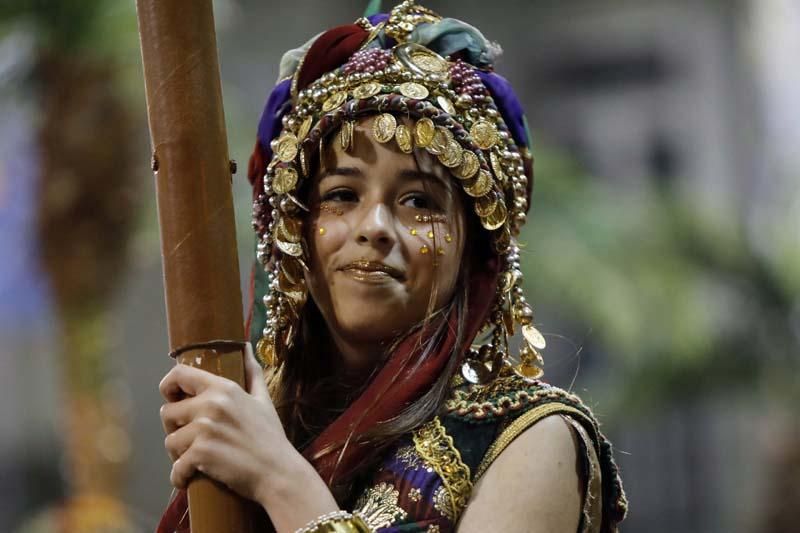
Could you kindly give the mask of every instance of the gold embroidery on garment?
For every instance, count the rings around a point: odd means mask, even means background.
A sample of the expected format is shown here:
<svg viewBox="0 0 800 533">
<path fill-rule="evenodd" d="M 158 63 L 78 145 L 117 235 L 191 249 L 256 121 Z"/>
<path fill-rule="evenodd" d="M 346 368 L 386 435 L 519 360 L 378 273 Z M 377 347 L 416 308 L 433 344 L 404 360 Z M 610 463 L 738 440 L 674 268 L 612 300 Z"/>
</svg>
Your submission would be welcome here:
<svg viewBox="0 0 800 533">
<path fill-rule="evenodd" d="M 433 472 L 433 468 L 429 465 L 425 463 L 417 453 L 415 446 L 413 444 L 409 444 L 398 449 L 394 456 L 408 469 L 424 469 L 429 472 Z"/>
<path fill-rule="evenodd" d="M 397 521 L 405 519 L 408 513 L 399 506 L 399 491 L 389 483 L 383 482 L 369 489 L 361 495 L 356 503 L 355 508 L 370 528 L 374 530 L 390 526 Z"/>
<path fill-rule="evenodd" d="M 452 506 L 452 502 L 448 492 L 445 486 L 442 485 L 434 492 L 433 499 L 434 508 L 443 516 L 452 522 L 456 522 L 456 517 Z"/>
<path fill-rule="evenodd" d="M 583 523 L 580 533 L 599 533 L 602 520 L 602 472 L 593 442 L 583 425 L 571 417 L 563 414 L 562 418 L 574 428 L 582 442 L 582 449 L 586 456 L 588 468 L 582 511 L 583 517 Z"/>
<path fill-rule="evenodd" d="M 466 506 L 472 490 L 471 476 L 469 467 L 462 461 L 460 453 L 454 445 L 452 437 L 447 434 L 439 418 L 435 418 L 414 432 L 413 439 L 416 450 L 419 455 L 426 463 L 430 464 L 443 481 L 443 487 L 449 497 L 452 516 L 451 520 L 454 522 Z"/>
<path fill-rule="evenodd" d="M 409 490 L 408 495 L 408 499 L 413 502 L 419 502 L 422 496 L 421 491 L 419 488 L 413 488 Z"/>
<path fill-rule="evenodd" d="M 516 419 L 505 429 L 501 433 L 497 438 L 490 446 L 477 468 L 474 480 L 478 480 L 485 472 L 492 463 L 509 444 L 528 428 L 543 418 L 555 413 L 565 413 L 574 414 L 585 419 L 585 415 L 577 409 L 568 405 L 554 402 L 539 406 L 528 411 Z"/>
<path fill-rule="evenodd" d="M 438 524 L 432 524 L 427 527 L 426 532 L 427 533 L 440 533 L 440 529 Z"/>
<path fill-rule="evenodd" d="M 462 389 L 455 389 L 443 406 L 446 411 L 461 416 L 469 415 L 479 419 L 489 416 L 502 416 L 511 411 L 516 411 L 526 406 L 545 399 L 566 400 L 572 402 L 579 403 L 579 398 L 557 388 L 542 384 L 535 390 L 531 390 L 531 383 L 515 376 L 497 378 L 485 385 L 471 385 Z"/>
</svg>

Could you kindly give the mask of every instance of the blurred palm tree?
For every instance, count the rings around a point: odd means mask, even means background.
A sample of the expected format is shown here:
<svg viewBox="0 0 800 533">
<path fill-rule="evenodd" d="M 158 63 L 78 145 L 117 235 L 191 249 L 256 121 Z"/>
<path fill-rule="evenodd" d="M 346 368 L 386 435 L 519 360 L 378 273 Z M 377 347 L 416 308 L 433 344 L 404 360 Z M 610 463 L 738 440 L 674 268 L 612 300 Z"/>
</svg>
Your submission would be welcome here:
<svg viewBox="0 0 800 533">
<path fill-rule="evenodd" d="M 60 365 L 64 393 L 60 415 L 65 451 L 68 498 L 46 513 L 46 519 L 32 522 L 30 526 L 72 531 L 128 531 L 132 529 L 121 500 L 130 445 L 127 429 L 126 390 L 115 377 L 108 356 L 114 345 L 113 317 L 108 314 L 109 301 L 129 259 L 128 244 L 134 225 L 141 169 L 133 160 L 140 147 L 132 139 L 141 139 L 139 121 L 134 119 L 124 93 L 120 91 L 120 51 L 136 45 L 135 16 L 131 3 L 95 0 L 91 2 L 25 0 L 0 6 L 0 31 L 22 28 L 36 37 L 36 54 L 26 84 L 35 94 L 39 109 L 38 138 L 39 177 L 38 206 L 38 246 L 60 324 Z M 133 30 L 120 31 L 116 23 Z"/>
</svg>

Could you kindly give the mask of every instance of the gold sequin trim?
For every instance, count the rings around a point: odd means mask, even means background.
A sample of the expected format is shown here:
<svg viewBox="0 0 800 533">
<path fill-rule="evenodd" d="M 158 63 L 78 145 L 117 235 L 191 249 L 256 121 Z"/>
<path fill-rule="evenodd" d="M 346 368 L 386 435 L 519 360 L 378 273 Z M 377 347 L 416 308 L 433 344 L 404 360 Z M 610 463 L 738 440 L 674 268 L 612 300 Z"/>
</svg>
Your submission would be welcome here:
<svg viewBox="0 0 800 533">
<path fill-rule="evenodd" d="M 443 516 L 452 522 L 456 522 L 456 519 L 449 494 L 445 486 L 442 485 L 434 492 L 433 499 L 434 508 Z"/>
<path fill-rule="evenodd" d="M 426 530 L 426 533 L 440 533 L 440 530 L 439 525 L 435 524 L 430 524 Z"/>
<path fill-rule="evenodd" d="M 466 506 L 472 490 L 471 476 L 469 467 L 462 461 L 460 453 L 454 445 L 452 437 L 447 434 L 439 418 L 435 418 L 414 432 L 413 439 L 416 450 L 419 455 L 426 463 L 430 464 L 441 479 L 449 497 L 454 522 Z"/>
<path fill-rule="evenodd" d="M 444 405 L 445 410 L 458 416 L 468 416 L 481 419 L 491 416 L 503 416 L 510 411 L 515 411 L 545 399 L 564 400 L 580 403 L 578 398 L 557 388 L 543 385 L 538 389 L 532 391 L 530 382 L 524 382 L 523 378 L 515 376 L 508 377 L 499 377 L 485 385 L 478 384 L 469 386 L 463 389 L 456 389 Z"/>
<path fill-rule="evenodd" d="M 399 506 L 399 491 L 389 483 L 384 482 L 370 488 L 361 495 L 356 503 L 355 508 L 370 528 L 374 530 L 387 527 L 398 521 L 405 519 L 408 513 Z"/>
<path fill-rule="evenodd" d="M 410 469 L 424 469 L 429 472 L 433 472 L 433 468 L 429 465 L 424 463 L 424 462 L 417 453 L 415 446 L 413 444 L 409 444 L 398 449 L 394 456 L 407 468 Z"/>
<path fill-rule="evenodd" d="M 580 410 L 565 404 L 554 402 L 539 406 L 528 411 L 513 421 L 499 436 L 491 445 L 484 456 L 476 471 L 474 480 L 477 481 L 506 447 L 523 432 L 531 426 L 543 418 L 551 414 L 558 413 L 566 413 L 573 414 L 585 419 L 585 415 Z"/>
<path fill-rule="evenodd" d="M 408 495 L 407 495 L 409 500 L 413 502 L 419 502 L 422 496 L 421 491 L 419 488 L 413 488 L 409 490 Z"/>
</svg>

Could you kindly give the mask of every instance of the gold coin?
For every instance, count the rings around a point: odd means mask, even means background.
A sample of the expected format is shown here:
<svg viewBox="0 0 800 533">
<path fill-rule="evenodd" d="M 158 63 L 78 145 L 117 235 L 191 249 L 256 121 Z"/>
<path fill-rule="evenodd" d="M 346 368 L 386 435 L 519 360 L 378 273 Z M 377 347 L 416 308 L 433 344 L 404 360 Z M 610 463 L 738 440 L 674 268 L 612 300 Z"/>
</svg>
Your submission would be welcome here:
<svg viewBox="0 0 800 533">
<path fill-rule="evenodd" d="M 419 44 L 407 42 L 399 45 L 394 48 L 394 55 L 398 62 L 406 69 L 417 74 L 446 74 L 448 71 L 448 63 L 444 58 L 427 48 Z M 409 33 L 413 28 L 413 23 L 409 25 Z"/>
<path fill-rule="evenodd" d="M 282 268 L 278 274 L 278 288 L 281 292 L 285 293 L 298 292 L 302 292 L 305 288 L 303 279 L 296 281 L 293 280 L 287 276 L 287 275 Z"/>
<path fill-rule="evenodd" d="M 396 130 L 397 124 L 396 118 L 391 113 L 384 113 L 375 118 L 373 125 L 373 137 L 380 143 L 385 143 L 393 138 Z"/>
<path fill-rule="evenodd" d="M 519 356 L 520 360 L 523 364 L 536 365 L 540 367 L 540 368 L 544 366 L 544 362 L 542 357 L 540 353 L 533 347 L 529 344 L 523 344 L 520 350 Z"/>
<path fill-rule="evenodd" d="M 337 108 L 343 104 L 347 99 L 347 94 L 344 92 L 337 92 L 328 97 L 325 101 L 322 106 L 322 111 L 327 112 L 331 111 Z"/>
<path fill-rule="evenodd" d="M 412 134 L 410 130 L 407 126 L 403 124 L 399 124 L 396 129 L 395 134 L 395 138 L 398 146 L 402 152 L 407 153 L 411 153 L 413 149 L 412 142 Z"/>
<path fill-rule="evenodd" d="M 433 139 L 435 131 L 435 126 L 432 120 L 426 117 L 421 119 L 416 122 L 414 131 L 415 137 L 416 145 L 422 147 L 428 147 L 431 143 Z"/>
<path fill-rule="evenodd" d="M 517 373 L 523 377 L 529 379 L 537 379 L 543 375 L 543 370 L 540 368 L 530 364 L 520 364 L 514 367 L 514 368 Z"/>
<path fill-rule="evenodd" d="M 295 186 L 298 180 L 298 175 L 296 171 L 293 167 L 281 167 L 276 170 L 272 183 L 273 190 L 280 194 L 284 194 L 290 192 Z"/>
<path fill-rule="evenodd" d="M 310 115 L 304 119 L 299 128 L 297 133 L 297 137 L 299 141 L 304 140 L 308 134 L 311 128 L 313 121 L 313 117 Z"/>
<path fill-rule="evenodd" d="M 465 182 L 463 189 L 469 195 L 475 197 L 481 197 L 491 190 L 492 184 L 492 180 L 490 174 L 485 170 L 481 169 L 476 177 L 469 181 Z"/>
<path fill-rule="evenodd" d="M 262 337 L 258 342 L 256 346 L 256 354 L 263 366 L 274 366 L 276 362 L 276 355 L 274 339 L 265 337 Z"/>
<path fill-rule="evenodd" d="M 531 325 L 526 325 L 521 328 L 523 336 L 530 345 L 534 348 L 538 350 L 544 349 L 546 346 L 546 341 L 542 334 L 538 330 L 538 329 Z"/>
<path fill-rule="evenodd" d="M 298 310 L 302 308 L 306 301 L 307 296 L 307 292 L 304 286 L 300 286 L 298 289 L 292 290 L 282 291 L 289 300 L 294 312 L 294 316 L 298 316 Z"/>
<path fill-rule="evenodd" d="M 490 215 L 496 208 L 499 200 L 496 194 L 492 193 L 476 199 L 474 206 L 475 211 L 482 219 Z"/>
<path fill-rule="evenodd" d="M 478 384 L 486 382 L 489 377 L 490 373 L 489 369 L 480 361 L 475 361 L 472 360 L 463 362 L 461 369 L 461 373 L 465 380 L 473 384 Z"/>
<path fill-rule="evenodd" d="M 506 306 L 503 310 L 502 317 L 503 321 L 506 331 L 507 335 L 513 336 L 514 332 L 514 326 L 513 313 L 511 310 L 510 306 Z"/>
<path fill-rule="evenodd" d="M 510 232 L 507 226 L 503 226 L 501 231 L 497 233 L 495 237 L 494 244 L 495 251 L 499 254 L 505 254 L 510 247 L 511 241 L 511 237 Z"/>
<path fill-rule="evenodd" d="M 348 151 L 351 149 L 353 140 L 353 134 L 354 126 L 352 121 L 346 121 L 341 125 L 340 132 L 340 138 L 341 146 L 343 150 Z"/>
<path fill-rule="evenodd" d="M 301 145 L 300 147 L 299 154 L 300 164 L 302 176 L 307 177 L 309 174 L 309 170 L 307 158 L 305 149 Z"/>
<path fill-rule="evenodd" d="M 515 270 L 510 271 L 505 271 L 501 279 L 501 290 L 503 293 L 507 293 L 511 291 L 511 290 L 519 279 L 519 271 Z"/>
<path fill-rule="evenodd" d="M 410 54 L 411 62 L 424 71 L 432 73 L 443 73 L 447 72 L 447 62 L 440 56 L 429 50 L 416 50 Z"/>
<path fill-rule="evenodd" d="M 445 151 L 438 156 L 439 161 L 445 166 L 449 168 L 454 168 L 459 166 L 462 162 L 462 150 L 460 144 L 453 139 L 448 142 Z"/>
<path fill-rule="evenodd" d="M 484 120 L 478 120 L 470 129 L 470 134 L 478 147 L 485 150 L 490 148 L 498 142 L 499 138 L 497 128 L 494 123 Z"/>
<path fill-rule="evenodd" d="M 452 102 L 446 97 L 441 95 L 437 97 L 437 101 L 441 109 L 447 113 L 451 115 L 455 115 L 456 111 L 454 106 Z"/>
<path fill-rule="evenodd" d="M 477 173 L 480 168 L 480 161 L 476 154 L 469 150 L 464 150 L 462 153 L 462 161 L 460 165 L 453 170 L 453 174 L 460 179 L 468 179 L 473 177 Z"/>
<path fill-rule="evenodd" d="M 286 254 L 295 257 L 300 257 L 303 253 L 302 245 L 299 243 L 293 243 L 280 240 L 276 238 L 275 242 L 279 250 Z"/>
<path fill-rule="evenodd" d="M 505 206 L 505 202 L 499 199 L 494 208 L 490 214 L 481 219 L 481 223 L 483 227 L 489 230 L 494 230 L 499 228 L 507 221 L 507 210 Z"/>
<path fill-rule="evenodd" d="M 288 257 L 281 260 L 281 264 L 280 268 L 284 275 L 291 284 L 296 285 L 300 283 L 304 280 L 304 273 L 302 265 L 297 259 Z"/>
<path fill-rule="evenodd" d="M 428 89 L 424 86 L 418 83 L 414 82 L 404 82 L 399 87 L 400 93 L 404 96 L 415 99 L 422 99 L 426 98 L 429 94 Z"/>
<path fill-rule="evenodd" d="M 354 98 L 359 99 L 365 99 L 376 95 L 381 92 L 381 85 L 376 82 L 367 82 L 357 87 L 351 91 Z"/>
<path fill-rule="evenodd" d="M 278 222 L 276 234 L 276 238 L 291 243 L 299 243 L 302 238 L 302 224 L 299 220 L 286 216 L 282 216 Z"/>
<path fill-rule="evenodd" d="M 448 144 L 453 137 L 451 132 L 447 128 L 440 126 L 436 126 L 434 132 L 433 138 L 430 144 L 425 148 L 431 153 L 435 155 L 443 154 L 447 148 Z"/>
<path fill-rule="evenodd" d="M 297 155 L 298 151 L 298 139 L 293 133 L 286 132 L 275 141 L 274 150 L 275 154 L 280 161 L 285 162 L 292 162 Z"/>
<path fill-rule="evenodd" d="M 507 179 L 506 175 L 503 170 L 500 162 L 500 158 L 496 151 L 491 151 L 490 156 L 490 163 L 493 171 L 498 180 L 503 184 Z"/>
</svg>

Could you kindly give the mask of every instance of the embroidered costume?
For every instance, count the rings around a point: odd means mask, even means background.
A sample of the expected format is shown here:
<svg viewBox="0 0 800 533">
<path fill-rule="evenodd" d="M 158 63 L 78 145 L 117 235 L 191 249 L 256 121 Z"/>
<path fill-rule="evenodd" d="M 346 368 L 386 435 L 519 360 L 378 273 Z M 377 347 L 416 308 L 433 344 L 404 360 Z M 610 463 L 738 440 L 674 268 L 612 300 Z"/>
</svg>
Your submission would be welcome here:
<svg viewBox="0 0 800 533">
<path fill-rule="evenodd" d="M 250 285 L 254 296 L 248 326 L 259 357 L 278 382 L 287 364 L 302 351 L 300 339 L 308 293 L 303 274 L 309 256 L 302 236 L 307 211 L 302 190 L 325 146 L 335 142 L 345 150 L 352 149 L 354 124 L 364 117 L 375 116 L 371 134 L 379 143 L 394 143 L 405 153 L 423 149 L 447 168 L 466 198 L 465 207 L 477 220 L 483 239 L 466 286 L 470 294 L 462 314 L 456 309 L 442 318 L 447 326 L 430 353 L 419 349 L 429 332 L 424 328 L 402 339 L 357 398 L 301 451 L 330 487 L 349 487 L 338 503 L 357 512 L 355 517 L 338 516 L 330 520 L 357 523 L 351 531 L 454 531 L 475 483 L 512 440 L 545 416 L 561 415 L 569 422 L 581 450 L 584 491 L 580 532 L 612 532 L 624 517 L 627 505 L 610 447 L 589 410 L 576 397 L 539 381 L 545 339 L 534 326 L 532 309 L 522 293 L 518 236 L 528 211 L 533 181 L 531 142 L 522 108 L 509 83 L 492 69 L 500 48 L 467 23 L 442 17 L 410 0 L 403 1 L 388 14 L 377 14 L 322 33 L 283 57 L 279 82 L 270 95 L 259 124 L 256 144 L 248 170 L 254 193 L 253 225 L 258 237 L 257 262 Z M 381 421 L 390 420 L 432 387 L 454 357 L 458 358 L 448 397 L 435 417 L 384 449 L 379 460 L 362 469 L 371 445 L 364 436 Z M 181 513 L 181 493 L 162 520 L 159 531 L 180 531 L 188 525 Z M 509 353 L 508 338 L 518 331 L 525 342 L 515 362 Z"/>
</svg>

